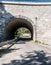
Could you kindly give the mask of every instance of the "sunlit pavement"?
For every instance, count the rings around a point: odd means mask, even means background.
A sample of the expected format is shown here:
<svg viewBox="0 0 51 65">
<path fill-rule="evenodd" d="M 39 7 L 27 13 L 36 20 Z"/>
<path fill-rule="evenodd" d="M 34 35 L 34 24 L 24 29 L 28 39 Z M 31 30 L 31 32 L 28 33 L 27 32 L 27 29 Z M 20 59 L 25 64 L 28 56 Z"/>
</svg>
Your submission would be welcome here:
<svg viewBox="0 0 51 65">
<path fill-rule="evenodd" d="M 49 48 L 41 46 L 41 45 L 36 44 L 32 41 L 18 41 L 18 42 L 14 44 L 14 45 L 9 48 L 1 50 L 0 51 L 0 65 L 51 65 L 51 50 Z"/>
</svg>

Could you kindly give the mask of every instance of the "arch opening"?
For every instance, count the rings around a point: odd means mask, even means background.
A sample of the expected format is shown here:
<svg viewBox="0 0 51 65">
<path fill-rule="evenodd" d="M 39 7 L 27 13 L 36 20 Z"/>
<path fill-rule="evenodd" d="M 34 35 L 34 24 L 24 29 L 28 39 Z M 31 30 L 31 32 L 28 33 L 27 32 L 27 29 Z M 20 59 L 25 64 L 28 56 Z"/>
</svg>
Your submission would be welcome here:
<svg viewBox="0 0 51 65">
<path fill-rule="evenodd" d="M 16 36 L 13 38 L 17 39 L 15 38 L 19 38 L 19 40 L 31 40 L 31 32 L 29 31 L 30 30 L 24 27 L 20 27 L 22 28 L 18 28 L 15 32 L 14 36 Z"/>
<path fill-rule="evenodd" d="M 8 24 L 5 29 L 5 33 L 4 40 L 7 41 L 5 40 L 10 40 L 15 38 L 15 34 L 16 30 L 17 30 L 22 27 L 22 28 L 26 28 L 30 31 L 31 35 L 31 39 L 33 39 L 33 27 L 31 23 L 25 19 L 21 18 L 15 18 L 11 20 Z"/>
</svg>

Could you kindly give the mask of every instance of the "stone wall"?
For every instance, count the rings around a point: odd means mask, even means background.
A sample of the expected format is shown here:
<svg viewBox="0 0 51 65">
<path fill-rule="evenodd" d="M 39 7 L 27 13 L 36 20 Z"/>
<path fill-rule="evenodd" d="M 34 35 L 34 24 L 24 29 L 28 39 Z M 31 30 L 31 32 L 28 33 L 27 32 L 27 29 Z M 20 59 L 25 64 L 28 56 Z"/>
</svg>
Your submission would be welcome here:
<svg viewBox="0 0 51 65">
<path fill-rule="evenodd" d="M 27 19 L 30 19 L 34 29 L 34 39 L 35 41 L 35 37 L 38 41 L 44 42 L 42 43 L 50 44 L 51 46 L 51 5 L 45 5 L 47 6 L 42 5 L 42 6 L 37 5 L 39 6 L 33 5 L 34 6 L 30 5 L 32 6 L 27 5 L 23 5 L 17 4 L 16 5 L 14 4 L 10 5 L 12 4 L 7 5 L 9 4 L 0 4 L 0 11 L 1 9 L 0 14 L 0 36 L 1 40 L 3 37 L 3 33 L 5 32 L 3 32 L 5 27 L 10 20 L 11 19 L 14 17 L 19 18 L 19 17 L 23 17 Z M 35 28 L 35 24 L 36 26 L 36 31 Z M 37 36 L 38 37 L 35 36 L 36 34 Z M 37 19 L 36 20 L 36 18 L 37 18 Z M 35 32 L 36 32 L 36 33 L 35 34 Z"/>
</svg>

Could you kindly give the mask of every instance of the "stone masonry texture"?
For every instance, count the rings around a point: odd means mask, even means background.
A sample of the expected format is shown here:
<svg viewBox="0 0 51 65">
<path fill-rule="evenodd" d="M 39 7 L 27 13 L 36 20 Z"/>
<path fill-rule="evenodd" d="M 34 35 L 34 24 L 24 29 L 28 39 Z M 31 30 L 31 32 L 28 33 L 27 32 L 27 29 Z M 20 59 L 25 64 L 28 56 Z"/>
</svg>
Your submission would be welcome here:
<svg viewBox="0 0 51 65">
<path fill-rule="evenodd" d="M 35 6 L 30 5 L 32 6 L 24 5 L 19 5 L 15 4 L 17 5 L 11 4 L 13 5 L 9 4 L 10 5 L 6 4 L 0 4 L 0 42 L 2 42 L 4 38 L 4 30 L 5 28 L 12 18 L 15 18 L 13 17 L 17 18 L 21 17 L 22 19 L 22 17 L 28 20 L 31 20 L 31 23 L 33 27 L 33 30 L 34 36 L 33 36 L 35 40 L 36 35 L 35 37 L 35 25 L 36 25 L 37 39 L 37 40 L 47 44 L 51 45 L 51 6 L 50 5 L 48 6 L 38 6 L 40 5 L 37 6 L 33 5 Z M 37 16 L 37 20 L 36 18 Z"/>
</svg>

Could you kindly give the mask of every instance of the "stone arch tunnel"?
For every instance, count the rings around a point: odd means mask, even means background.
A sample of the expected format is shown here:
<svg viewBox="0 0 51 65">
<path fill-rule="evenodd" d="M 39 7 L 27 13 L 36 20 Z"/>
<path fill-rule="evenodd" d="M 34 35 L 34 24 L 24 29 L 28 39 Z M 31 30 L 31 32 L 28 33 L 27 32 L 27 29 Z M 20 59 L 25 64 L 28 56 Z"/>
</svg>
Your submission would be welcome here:
<svg viewBox="0 0 51 65">
<path fill-rule="evenodd" d="M 0 42 L 7 41 L 8 40 L 14 39 L 14 34 L 16 30 L 17 30 L 22 27 L 24 28 L 25 27 L 26 28 L 30 31 L 30 34 L 31 34 L 31 38 L 33 40 L 33 35 L 34 35 L 34 32 L 33 32 L 34 29 L 33 29 L 33 22 L 32 22 L 32 19 L 26 15 L 23 15 L 20 13 L 22 10 L 19 10 L 19 13 L 18 10 L 16 10 L 14 8 L 13 13 L 15 11 L 15 13 L 13 15 L 12 12 L 11 12 L 12 10 L 9 11 L 9 10 L 7 10 L 7 8 L 10 9 L 10 7 L 9 8 L 7 7 L 7 4 L 5 4 L 1 2 L 0 5 L 1 12 L 0 12 Z M 15 13 L 16 13 L 16 16 L 15 16 Z M 8 5 L 9 7 L 10 5 Z M 13 5 L 12 6 L 13 6 Z M 16 6 L 17 6 L 17 5 Z M 17 8 L 16 8 L 17 9 Z M 17 12 L 16 11 L 17 11 Z"/>
<path fill-rule="evenodd" d="M 27 3 L 23 2 L 25 3 L 19 2 L 21 3 L 17 2 L 12 3 L 14 2 L 2 2 L 1 0 L 0 5 L 0 42 L 4 41 L 5 40 L 13 39 L 14 37 L 14 33 L 16 30 L 17 29 L 21 27 L 25 27 L 29 29 L 31 33 L 31 39 L 32 37 L 33 41 L 38 40 L 42 42 L 47 43 L 48 42 L 51 46 L 50 42 L 51 44 L 51 13 L 50 15 L 51 11 L 51 3 L 40 3 L 42 4 L 38 3 Z M 14 18 L 15 17 L 15 19 L 14 19 L 13 20 L 12 17 Z M 20 15 L 22 16 L 24 17 L 20 17 Z M 10 20 L 9 22 L 10 18 L 11 20 L 12 18 L 11 22 Z M 30 18 L 31 21 L 29 21 Z M 37 16 L 37 20 L 36 18 Z M 49 31 L 49 35 L 48 33 Z"/>
<path fill-rule="evenodd" d="M 4 41 L 12 39 L 14 39 L 14 34 L 16 30 L 22 27 L 24 27 L 28 29 L 29 29 L 29 30 L 31 34 L 31 39 L 33 39 L 33 27 L 31 23 L 27 20 L 23 18 L 13 18 L 6 26 L 4 32 Z"/>
</svg>

